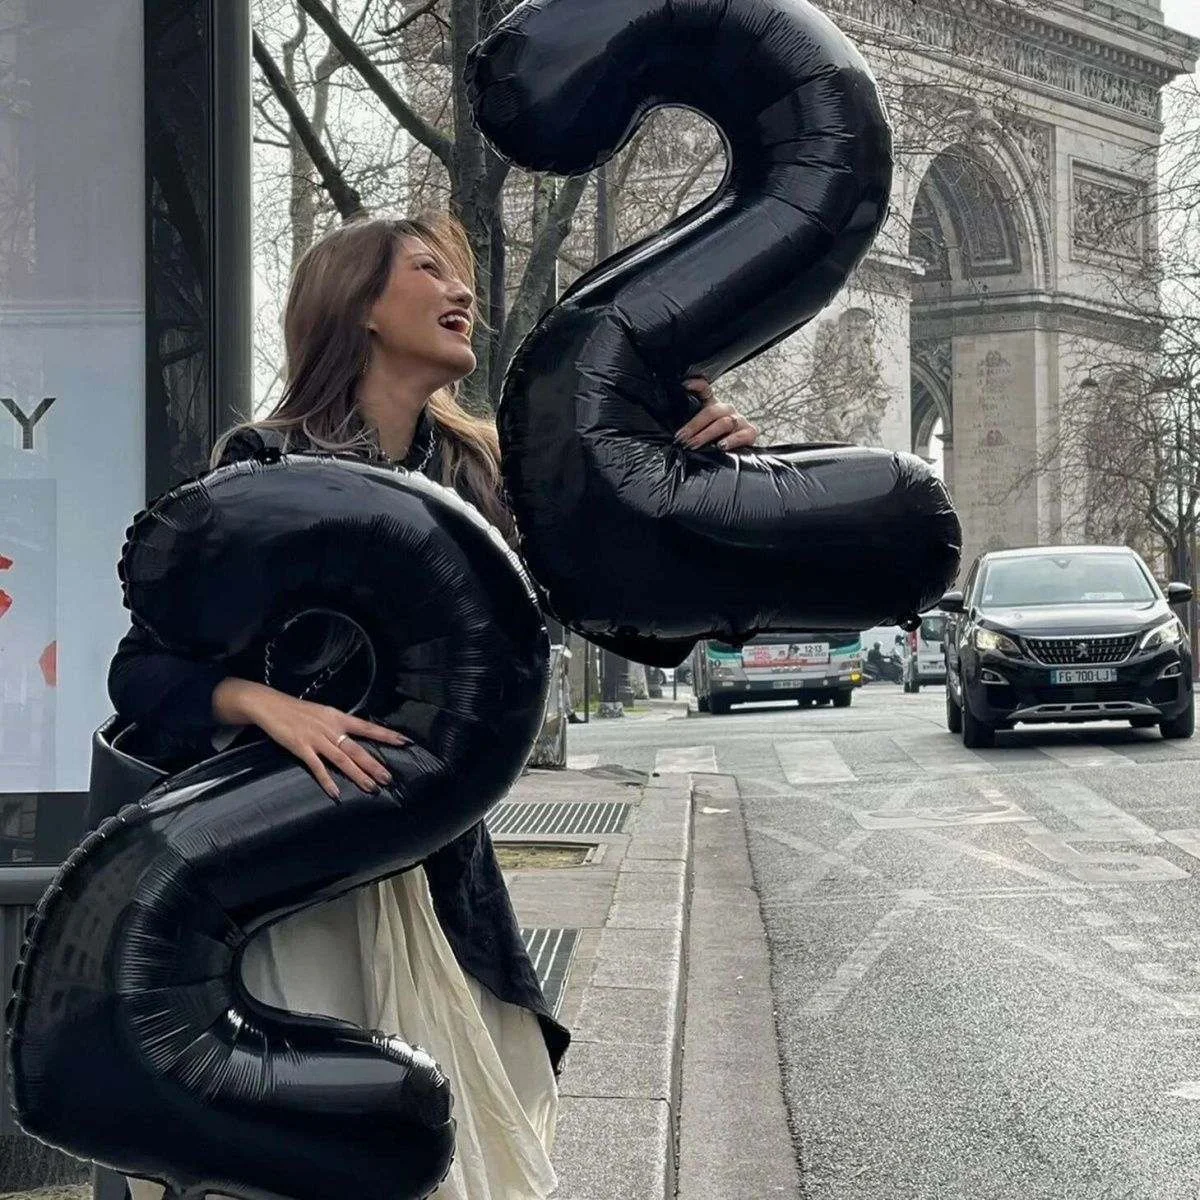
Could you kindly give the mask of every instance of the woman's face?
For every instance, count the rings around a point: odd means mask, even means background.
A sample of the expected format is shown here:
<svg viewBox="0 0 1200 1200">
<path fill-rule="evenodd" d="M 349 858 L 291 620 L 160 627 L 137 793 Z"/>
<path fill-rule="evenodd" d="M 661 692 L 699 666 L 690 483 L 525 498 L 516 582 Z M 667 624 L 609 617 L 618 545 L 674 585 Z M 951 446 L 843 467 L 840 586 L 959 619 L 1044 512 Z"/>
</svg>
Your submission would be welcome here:
<svg viewBox="0 0 1200 1200">
<path fill-rule="evenodd" d="M 401 237 L 386 288 L 370 312 L 368 327 L 372 332 L 375 349 L 401 368 L 427 375 L 434 387 L 445 386 L 471 373 L 477 363 L 471 344 L 474 296 L 468 284 L 460 279 L 444 257 L 419 237 Z"/>
</svg>

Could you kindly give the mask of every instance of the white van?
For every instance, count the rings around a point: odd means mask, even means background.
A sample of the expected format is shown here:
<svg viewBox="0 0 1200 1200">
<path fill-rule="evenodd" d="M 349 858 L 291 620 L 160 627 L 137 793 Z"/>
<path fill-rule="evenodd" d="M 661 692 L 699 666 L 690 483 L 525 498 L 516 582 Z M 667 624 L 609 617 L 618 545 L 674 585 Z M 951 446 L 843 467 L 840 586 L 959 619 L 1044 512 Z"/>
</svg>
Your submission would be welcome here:
<svg viewBox="0 0 1200 1200">
<path fill-rule="evenodd" d="M 945 636 L 946 616 L 940 612 L 932 612 L 922 615 L 920 628 L 908 634 L 908 650 L 904 667 L 904 691 L 917 692 L 922 684 L 943 684 L 946 677 L 946 665 L 943 641 Z"/>
</svg>

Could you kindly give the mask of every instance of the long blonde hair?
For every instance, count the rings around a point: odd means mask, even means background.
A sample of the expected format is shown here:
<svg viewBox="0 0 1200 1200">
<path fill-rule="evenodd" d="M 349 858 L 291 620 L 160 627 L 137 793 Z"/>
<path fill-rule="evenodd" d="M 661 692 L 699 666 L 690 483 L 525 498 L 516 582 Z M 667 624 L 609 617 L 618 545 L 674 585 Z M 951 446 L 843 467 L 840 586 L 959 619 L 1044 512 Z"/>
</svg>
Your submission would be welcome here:
<svg viewBox="0 0 1200 1200">
<path fill-rule="evenodd" d="M 464 228 L 449 215 L 411 219 L 365 218 L 347 222 L 316 241 L 296 264 L 292 274 L 284 316 L 286 380 L 282 398 L 266 418 L 230 429 L 215 445 L 211 462 L 215 467 L 229 438 L 240 428 L 274 429 L 283 432 L 285 449 L 339 453 L 377 450 L 374 433 L 365 425 L 356 407 L 356 387 L 370 354 L 367 315 L 385 290 L 401 238 L 418 237 L 443 256 L 463 281 L 474 282 L 474 260 Z M 458 402 L 456 384 L 432 394 L 426 407 L 439 441 L 443 484 L 461 490 L 511 541 L 514 524 L 501 498 L 500 450 L 494 423 L 467 412 Z"/>
</svg>

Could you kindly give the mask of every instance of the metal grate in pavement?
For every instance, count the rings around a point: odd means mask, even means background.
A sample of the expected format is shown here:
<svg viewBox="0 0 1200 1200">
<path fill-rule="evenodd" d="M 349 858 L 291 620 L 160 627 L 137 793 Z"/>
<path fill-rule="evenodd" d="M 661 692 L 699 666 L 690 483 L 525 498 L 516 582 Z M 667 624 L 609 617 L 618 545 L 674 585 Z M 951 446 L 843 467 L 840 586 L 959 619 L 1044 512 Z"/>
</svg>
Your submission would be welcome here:
<svg viewBox="0 0 1200 1200">
<path fill-rule="evenodd" d="M 521 932 L 551 1013 L 556 1014 L 561 1003 L 568 974 L 579 938 L 579 930 L 571 928 L 523 928 Z"/>
<path fill-rule="evenodd" d="M 493 836 L 507 834 L 605 834 L 622 832 L 632 806 L 628 803 L 612 802 L 595 802 L 591 803 L 505 803 L 495 806 L 487 820 L 487 826 Z"/>
</svg>

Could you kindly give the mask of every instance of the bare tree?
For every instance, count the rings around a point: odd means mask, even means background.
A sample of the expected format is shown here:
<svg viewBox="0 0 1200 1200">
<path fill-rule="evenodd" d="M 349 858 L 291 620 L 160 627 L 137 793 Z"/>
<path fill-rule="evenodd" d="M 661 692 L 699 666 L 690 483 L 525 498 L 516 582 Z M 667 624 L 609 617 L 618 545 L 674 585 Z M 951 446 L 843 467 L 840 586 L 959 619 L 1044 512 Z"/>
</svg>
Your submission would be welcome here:
<svg viewBox="0 0 1200 1200">
<path fill-rule="evenodd" d="M 259 145 L 284 152 L 289 202 L 285 231 L 274 220 L 266 237 L 290 242 L 286 260 L 274 250 L 274 284 L 330 221 L 350 219 L 373 207 L 444 207 L 464 224 L 477 261 L 476 289 L 482 314 L 475 335 L 480 366 L 467 384 L 467 400 L 477 408 L 488 407 L 511 351 L 535 320 L 552 279 L 558 250 L 586 184 L 586 177 L 563 182 L 540 220 L 515 284 L 518 300 L 510 314 L 502 300 L 510 280 L 504 221 L 504 193 L 511 169 L 485 142 L 471 120 L 461 79 L 468 51 L 505 10 L 491 0 L 440 0 L 405 6 L 392 0 L 260 0 L 255 17 L 254 55 L 263 77 L 256 99 Z"/>
</svg>

